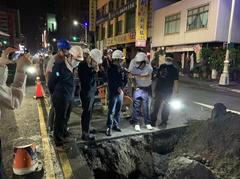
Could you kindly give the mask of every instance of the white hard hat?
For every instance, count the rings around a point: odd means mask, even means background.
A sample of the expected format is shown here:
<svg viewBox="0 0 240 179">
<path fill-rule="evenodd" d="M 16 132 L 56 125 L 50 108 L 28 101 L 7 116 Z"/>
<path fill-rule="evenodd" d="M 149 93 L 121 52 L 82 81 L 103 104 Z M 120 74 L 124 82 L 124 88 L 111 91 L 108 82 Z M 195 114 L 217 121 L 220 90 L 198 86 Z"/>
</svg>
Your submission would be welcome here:
<svg viewBox="0 0 240 179">
<path fill-rule="evenodd" d="M 85 53 L 89 54 L 90 52 L 91 51 L 87 48 L 84 48 L 83 51 L 83 53 Z"/>
<path fill-rule="evenodd" d="M 147 62 L 148 61 L 147 56 L 145 53 L 141 52 L 140 52 L 136 54 L 135 58 L 135 62 L 139 62 L 146 61 Z"/>
<path fill-rule="evenodd" d="M 107 52 L 109 54 L 113 52 L 113 50 L 112 49 L 108 49 Z"/>
<path fill-rule="evenodd" d="M 115 50 L 112 55 L 112 59 L 124 59 L 123 52 L 120 50 Z"/>
<path fill-rule="evenodd" d="M 70 54 L 75 58 L 77 59 L 75 60 L 83 61 L 83 51 L 81 47 L 79 46 L 72 46 L 70 50 L 69 51 Z"/>
<path fill-rule="evenodd" d="M 103 63 L 102 62 L 102 52 L 98 49 L 92 49 L 89 54 L 92 59 L 99 64 Z"/>
</svg>

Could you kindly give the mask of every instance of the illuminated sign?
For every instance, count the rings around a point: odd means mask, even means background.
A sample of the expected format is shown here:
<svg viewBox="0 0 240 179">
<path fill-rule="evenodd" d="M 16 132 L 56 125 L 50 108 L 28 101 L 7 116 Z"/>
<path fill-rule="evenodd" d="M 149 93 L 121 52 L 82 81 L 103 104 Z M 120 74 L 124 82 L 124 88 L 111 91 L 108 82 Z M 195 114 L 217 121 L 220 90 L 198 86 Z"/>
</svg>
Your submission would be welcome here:
<svg viewBox="0 0 240 179">
<path fill-rule="evenodd" d="M 147 30 L 148 12 L 148 0 L 137 0 L 136 17 L 136 42 L 135 46 L 138 47 L 146 47 L 147 34 Z"/>
<path fill-rule="evenodd" d="M 57 25 L 56 16 L 53 14 L 47 14 L 47 27 L 48 31 L 53 32 L 57 30 Z"/>
<path fill-rule="evenodd" d="M 128 33 L 124 34 L 110 38 L 108 38 L 106 43 L 108 43 L 105 45 L 109 46 L 112 46 L 120 44 L 124 44 L 131 43 L 135 42 L 135 33 Z"/>
<path fill-rule="evenodd" d="M 96 12 L 97 4 L 96 0 L 90 0 L 89 3 L 89 31 L 96 31 Z"/>
</svg>

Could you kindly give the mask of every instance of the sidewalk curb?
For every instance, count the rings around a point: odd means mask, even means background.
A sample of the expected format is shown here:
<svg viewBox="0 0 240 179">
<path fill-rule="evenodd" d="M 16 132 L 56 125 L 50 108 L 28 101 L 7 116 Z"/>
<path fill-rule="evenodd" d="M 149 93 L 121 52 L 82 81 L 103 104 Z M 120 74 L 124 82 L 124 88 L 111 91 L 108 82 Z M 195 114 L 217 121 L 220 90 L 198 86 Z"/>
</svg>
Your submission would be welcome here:
<svg viewBox="0 0 240 179">
<path fill-rule="evenodd" d="M 190 80 L 182 78 L 179 79 L 180 83 L 195 85 L 201 86 L 202 87 L 216 89 L 221 90 L 226 92 L 230 92 L 240 94 L 240 89 L 232 88 L 230 88 L 226 86 L 220 86 L 217 82 L 213 83 L 215 82 L 199 81 L 195 80 L 197 81 L 190 79 Z"/>
</svg>

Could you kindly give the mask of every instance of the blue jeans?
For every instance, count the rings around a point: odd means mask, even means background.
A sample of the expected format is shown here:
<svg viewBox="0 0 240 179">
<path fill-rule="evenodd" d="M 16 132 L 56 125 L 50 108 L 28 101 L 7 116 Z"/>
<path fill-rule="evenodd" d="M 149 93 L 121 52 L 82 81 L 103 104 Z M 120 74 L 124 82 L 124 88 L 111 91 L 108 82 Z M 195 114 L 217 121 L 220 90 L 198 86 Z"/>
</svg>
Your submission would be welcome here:
<svg viewBox="0 0 240 179">
<path fill-rule="evenodd" d="M 134 91 L 133 98 L 133 115 L 132 122 L 135 124 L 139 124 L 140 119 L 142 116 L 141 114 L 143 113 L 144 121 L 146 125 L 149 124 L 151 124 L 151 120 L 149 116 L 149 88 L 147 87 L 143 88 L 138 88 Z M 142 111 L 142 108 L 143 106 L 143 111 Z"/>
<path fill-rule="evenodd" d="M 108 115 L 107 126 L 109 128 L 115 127 L 119 127 L 120 117 L 120 113 L 123 102 L 123 94 L 115 95 L 111 95 L 110 93 L 109 98 L 108 111 Z"/>
</svg>

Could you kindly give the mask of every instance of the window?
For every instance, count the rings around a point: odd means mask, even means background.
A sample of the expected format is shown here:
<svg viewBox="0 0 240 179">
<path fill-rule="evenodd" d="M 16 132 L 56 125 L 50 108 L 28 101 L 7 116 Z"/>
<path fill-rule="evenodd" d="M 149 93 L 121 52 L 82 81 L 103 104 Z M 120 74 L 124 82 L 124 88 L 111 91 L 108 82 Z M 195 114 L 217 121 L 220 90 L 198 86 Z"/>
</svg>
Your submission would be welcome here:
<svg viewBox="0 0 240 179">
<path fill-rule="evenodd" d="M 122 21 L 117 21 L 117 26 L 116 31 L 117 29 L 117 35 L 121 35 L 122 33 Z"/>
<path fill-rule="evenodd" d="M 127 11 L 126 24 L 126 32 L 135 32 L 135 11 L 133 10 L 128 12 Z"/>
<path fill-rule="evenodd" d="M 178 33 L 180 32 L 180 13 L 175 14 L 170 16 L 167 16 L 165 19 L 165 34 L 169 34 Z"/>
<path fill-rule="evenodd" d="M 206 6 L 202 6 L 194 9 L 188 10 L 187 25 L 187 30 L 190 30 L 202 28 L 206 28 L 208 23 L 208 19 L 209 5 L 204 5 Z"/>
<path fill-rule="evenodd" d="M 103 41 L 105 38 L 105 26 L 102 26 L 102 36 L 101 37 Z"/>
<path fill-rule="evenodd" d="M 108 37 L 113 37 L 113 24 L 109 24 L 108 33 Z"/>
<path fill-rule="evenodd" d="M 110 1 L 109 4 L 109 10 L 110 14 L 112 11 L 113 13 L 114 5 L 113 1 Z"/>
</svg>

